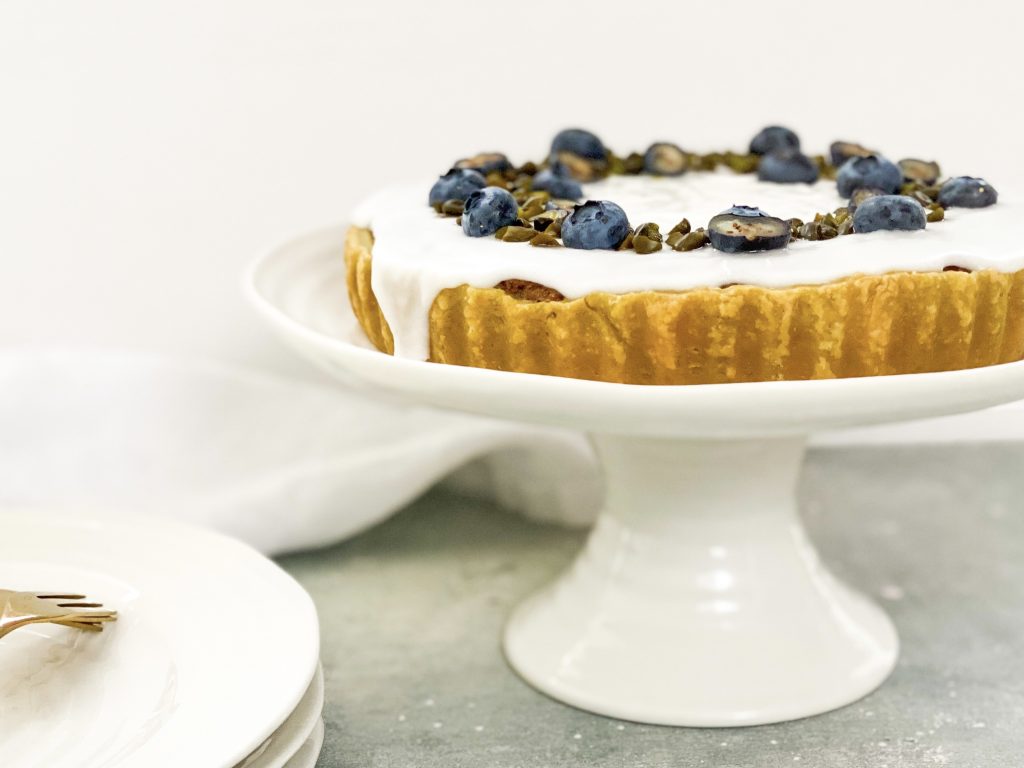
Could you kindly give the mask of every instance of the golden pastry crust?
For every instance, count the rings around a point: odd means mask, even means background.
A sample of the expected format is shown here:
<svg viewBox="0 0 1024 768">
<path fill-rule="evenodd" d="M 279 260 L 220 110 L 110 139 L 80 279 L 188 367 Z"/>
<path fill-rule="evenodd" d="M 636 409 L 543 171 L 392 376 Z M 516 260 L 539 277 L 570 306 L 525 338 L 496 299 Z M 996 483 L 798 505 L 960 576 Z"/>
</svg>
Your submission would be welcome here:
<svg viewBox="0 0 1024 768">
<path fill-rule="evenodd" d="M 940 371 L 978 367 L 1024 359 L 1024 270 L 1011 274 L 987 270 L 857 275 L 827 284 L 775 289 L 746 285 L 675 292 L 651 291 L 617 294 L 596 292 L 577 299 L 539 301 L 516 297 L 499 288 L 450 287 L 440 292 L 429 311 L 430 358 L 432 362 L 632 384 L 689 384 L 838 378 Z M 378 350 L 393 354 L 393 337 L 371 288 L 373 234 L 368 229 L 353 227 L 347 233 L 345 249 L 349 298 L 361 325 Z"/>
</svg>

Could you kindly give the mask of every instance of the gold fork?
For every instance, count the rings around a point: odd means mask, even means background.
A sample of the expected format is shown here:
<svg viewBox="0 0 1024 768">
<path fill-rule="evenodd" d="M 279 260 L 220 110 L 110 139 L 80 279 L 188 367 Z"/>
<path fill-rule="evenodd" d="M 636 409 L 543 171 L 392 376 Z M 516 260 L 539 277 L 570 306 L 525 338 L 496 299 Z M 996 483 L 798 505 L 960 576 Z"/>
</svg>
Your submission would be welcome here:
<svg viewBox="0 0 1024 768">
<path fill-rule="evenodd" d="M 116 611 L 102 610 L 102 603 L 85 602 L 85 596 L 78 594 L 46 592 L 35 593 L 0 590 L 0 638 L 19 628 L 35 623 L 51 623 L 76 629 L 95 632 L 102 631 L 104 623 L 117 620 Z"/>
</svg>

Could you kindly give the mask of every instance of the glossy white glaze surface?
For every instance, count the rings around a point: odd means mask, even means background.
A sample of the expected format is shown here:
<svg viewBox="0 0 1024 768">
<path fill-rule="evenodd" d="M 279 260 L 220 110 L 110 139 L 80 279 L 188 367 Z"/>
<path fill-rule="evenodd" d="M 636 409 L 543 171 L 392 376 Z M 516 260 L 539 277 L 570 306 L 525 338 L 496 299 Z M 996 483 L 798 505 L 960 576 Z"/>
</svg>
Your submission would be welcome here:
<svg viewBox="0 0 1024 768">
<path fill-rule="evenodd" d="M 287 343 L 332 374 L 420 404 L 591 431 L 608 481 L 606 506 L 580 558 L 559 581 L 522 605 L 508 625 L 504 643 L 510 663 L 534 686 L 560 700 L 594 712 L 658 724 L 720 726 L 775 722 L 824 712 L 860 698 L 884 680 L 896 660 L 898 642 L 890 622 L 876 606 L 829 575 L 803 531 L 793 496 L 806 434 L 820 430 L 969 411 L 1017 399 L 1024 388 L 1024 363 L 942 373 L 851 379 L 688 386 L 647 387 L 522 374 L 404 360 L 369 349 L 338 299 L 344 284 L 337 229 L 306 237 L 260 260 L 247 275 L 247 291 L 256 308 Z"/>
<path fill-rule="evenodd" d="M 470 238 L 449 218 L 439 216 L 426 202 L 430 181 L 382 190 L 354 211 L 352 222 L 374 232 L 372 287 L 395 338 L 395 355 L 423 360 L 428 357 L 428 309 L 440 290 L 464 284 L 486 289 L 507 278 L 528 279 L 554 288 L 570 299 L 595 291 L 618 293 L 648 290 L 680 290 L 737 283 L 774 287 L 826 283 L 858 273 L 877 274 L 895 271 L 937 271 L 948 265 L 1013 272 L 1024 267 L 1024 249 L 1013 221 L 1024 213 L 1024 203 L 1002 191 L 997 205 L 983 209 L 949 209 L 945 220 L 915 232 L 878 232 L 824 241 L 793 241 L 786 249 L 752 254 L 725 254 L 708 247 L 686 254 L 666 248 L 650 255 L 615 251 L 536 248 L 526 243 L 505 243 L 492 237 Z M 691 173 L 680 177 L 618 176 L 584 186 L 585 199 L 607 199 L 622 205 L 633 227 L 647 221 L 657 222 L 665 233 L 685 215 L 693 227 L 704 226 L 712 216 L 735 204 L 755 205 L 775 217 L 808 219 L 846 204 L 830 180 L 812 184 L 772 184 L 726 170 L 710 173 Z"/>
<path fill-rule="evenodd" d="M 40 511 L 0 513 L 0 584 L 16 590 L 78 590 L 120 612 L 118 621 L 96 635 L 45 625 L 15 632 L 0 641 L 0 753 L 3 765 L 59 768 L 178 768 L 185 765 L 230 768 L 248 755 L 289 717 L 309 686 L 319 658 L 319 632 L 315 608 L 306 592 L 276 565 L 244 545 L 220 535 L 151 517 L 132 518 L 83 512 L 71 519 Z"/>
</svg>

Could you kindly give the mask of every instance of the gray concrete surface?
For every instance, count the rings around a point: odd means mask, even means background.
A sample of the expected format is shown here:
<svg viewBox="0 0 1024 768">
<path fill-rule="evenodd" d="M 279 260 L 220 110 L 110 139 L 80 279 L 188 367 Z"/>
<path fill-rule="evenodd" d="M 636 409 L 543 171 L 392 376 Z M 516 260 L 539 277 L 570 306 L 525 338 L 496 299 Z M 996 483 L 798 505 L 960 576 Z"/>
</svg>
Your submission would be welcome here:
<svg viewBox="0 0 1024 768">
<path fill-rule="evenodd" d="M 625 723 L 570 709 L 535 692 L 510 672 L 499 651 L 500 629 L 512 605 L 560 571 L 579 547 L 583 534 L 534 524 L 478 502 L 434 491 L 374 530 L 331 549 L 284 558 L 283 563 L 313 594 L 321 615 L 327 690 L 327 739 L 318 765 L 324 768 L 514 768 L 565 766 L 648 768 L 706 766 L 717 768 L 902 768 L 932 766 L 1003 768 L 1024 765 L 1024 446 L 822 449 L 811 454 L 800 489 L 808 527 L 833 571 L 874 596 L 887 608 L 901 632 L 901 661 L 890 680 L 870 697 L 838 711 L 802 721 L 744 729 L 677 729 Z"/>
</svg>

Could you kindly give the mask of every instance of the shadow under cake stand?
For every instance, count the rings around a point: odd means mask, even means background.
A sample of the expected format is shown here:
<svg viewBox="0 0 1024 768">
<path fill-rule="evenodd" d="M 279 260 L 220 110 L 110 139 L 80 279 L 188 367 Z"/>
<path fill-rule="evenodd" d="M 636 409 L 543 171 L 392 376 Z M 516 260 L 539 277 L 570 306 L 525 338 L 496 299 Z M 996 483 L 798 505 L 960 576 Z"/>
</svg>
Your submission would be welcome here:
<svg viewBox="0 0 1024 768">
<path fill-rule="evenodd" d="M 806 535 L 796 508 L 795 487 L 810 432 L 960 413 L 1019 399 L 1024 393 L 1024 362 L 953 372 L 850 379 L 687 386 L 635 386 L 512 373 L 398 359 L 371 349 L 347 307 L 341 229 L 309 235 L 259 260 L 247 274 L 246 291 L 259 312 L 288 343 L 316 364 L 346 381 L 414 403 L 493 417 L 585 430 L 591 436 L 606 482 L 606 503 L 582 552 L 563 576 L 518 607 L 505 628 L 504 649 L 511 666 L 530 684 L 556 699 L 592 712 L 645 723 L 693 726 L 731 726 L 770 723 L 822 713 L 857 700 L 880 685 L 895 666 L 899 641 L 892 622 L 875 604 L 831 575 Z"/>
</svg>

